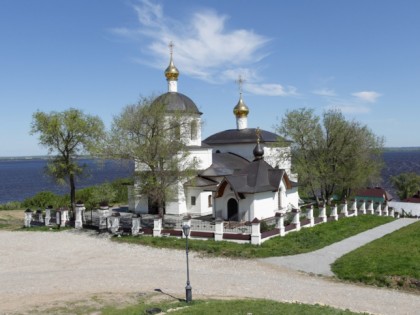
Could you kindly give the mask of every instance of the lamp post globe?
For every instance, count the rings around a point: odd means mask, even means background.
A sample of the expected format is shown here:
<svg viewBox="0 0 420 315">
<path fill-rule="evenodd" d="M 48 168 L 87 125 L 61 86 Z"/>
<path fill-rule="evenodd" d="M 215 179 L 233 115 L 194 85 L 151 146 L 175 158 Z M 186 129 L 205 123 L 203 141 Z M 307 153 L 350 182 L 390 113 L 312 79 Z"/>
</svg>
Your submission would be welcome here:
<svg viewBox="0 0 420 315">
<path fill-rule="evenodd" d="M 189 250 L 188 245 L 188 239 L 190 230 L 190 226 L 188 224 L 184 224 L 182 227 L 183 232 L 185 237 L 186 237 L 186 251 L 187 271 L 187 281 L 185 289 L 186 289 L 186 302 L 188 303 L 192 301 L 192 288 L 190 284 L 189 275 L 189 259 L 188 254 Z"/>
</svg>

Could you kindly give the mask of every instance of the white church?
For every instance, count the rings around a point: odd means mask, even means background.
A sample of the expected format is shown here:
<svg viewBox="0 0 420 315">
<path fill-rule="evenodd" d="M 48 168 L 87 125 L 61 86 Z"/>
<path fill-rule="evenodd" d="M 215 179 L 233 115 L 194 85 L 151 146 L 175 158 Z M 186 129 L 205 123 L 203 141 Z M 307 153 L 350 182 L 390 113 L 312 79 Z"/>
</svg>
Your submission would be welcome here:
<svg viewBox="0 0 420 315">
<path fill-rule="evenodd" d="M 201 113 L 194 102 L 187 96 L 179 92 L 177 87 L 179 72 L 174 64 L 171 50 L 170 64 L 164 72 L 168 83 L 168 92 L 159 96 L 153 103 L 165 103 L 168 112 L 175 111 L 186 111 L 189 116 L 189 131 L 185 140 L 189 151 L 189 158 L 194 159 L 198 162 L 197 175 L 186 182 L 178 182 L 177 197 L 165 205 L 165 214 L 182 216 L 189 215 L 193 217 L 206 216 L 210 215 L 214 218 L 235 221 L 251 221 L 255 218 L 260 219 L 272 217 L 278 212 L 285 212 L 298 207 L 297 175 L 291 173 L 290 146 L 280 147 L 274 145 L 278 143 L 279 136 L 271 132 L 256 128 L 248 128 L 247 118 L 249 113 L 249 109 L 243 100 L 241 91 L 238 103 L 233 109 L 236 120 L 236 128 L 221 131 L 202 140 L 201 135 Z M 136 195 L 133 188 L 129 200 L 129 209 L 140 214 L 152 213 L 148 203 L 148 196 Z M 140 166 L 136 165 L 138 171 Z"/>
</svg>

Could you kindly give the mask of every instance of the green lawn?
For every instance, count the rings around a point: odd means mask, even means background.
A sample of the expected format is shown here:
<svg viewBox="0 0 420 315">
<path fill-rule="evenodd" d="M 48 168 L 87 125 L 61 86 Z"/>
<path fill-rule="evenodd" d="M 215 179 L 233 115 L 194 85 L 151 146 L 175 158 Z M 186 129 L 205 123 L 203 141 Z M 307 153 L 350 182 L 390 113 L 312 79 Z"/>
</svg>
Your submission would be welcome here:
<svg viewBox="0 0 420 315">
<path fill-rule="evenodd" d="M 331 315 L 340 314 L 344 315 L 359 314 L 363 313 L 355 313 L 348 310 L 342 310 L 327 306 L 313 305 L 294 303 L 284 303 L 268 300 L 257 300 L 253 299 L 239 300 L 195 300 L 187 304 L 183 301 L 179 301 L 174 299 L 169 300 L 153 300 L 153 297 L 147 296 L 139 299 L 136 304 L 126 305 L 122 305 L 92 306 L 98 301 L 80 303 L 47 309 L 39 310 L 33 310 L 31 314 L 36 315 L 40 314 L 73 315 L 95 314 L 106 315 L 122 315 L 157 314 L 159 310 L 167 314 L 216 315 L 224 314 L 235 315 L 245 315 L 249 314 L 268 315 L 283 314 L 294 315 Z"/>
<path fill-rule="evenodd" d="M 278 314 L 299 315 L 306 314 L 310 315 L 357 314 L 346 310 L 341 310 L 326 306 L 314 305 L 282 303 L 268 300 L 242 300 L 220 301 L 211 301 L 200 301 L 194 302 L 188 305 L 182 302 L 170 306 L 170 308 L 179 308 L 178 310 L 172 311 L 169 314 L 214 315 L 224 314 L 235 315 L 257 314 L 261 315 L 265 314 L 270 315 Z M 147 308 L 133 306 L 123 310 L 119 310 L 112 308 L 106 309 L 102 311 L 102 315 L 111 315 L 122 314 L 129 315 L 142 314 Z M 163 306 L 164 310 L 169 306 Z"/>
<path fill-rule="evenodd" d="M 298 232 L 293 232 L 288 234 L 284 237 L 277 237 L 265 242 L 260 246 L 245 244 L 239 244 L 225 241 L 219 242 L 212 240 L 203 241 L 199 240 L 189 240 L 189 246 L 190 250 L 216 256 L 248 258 L 258 258 L 299 254 L 313 251 L 321 248 L 377 226 L 387 223 L 393 220 L 391 217 L 384 217 L 366 215 L 362 216 L 345 218 L 339 220 L 318 225 L 312 228 L 305 228 Z M 113 238 L 113 240 L 120 242 L 125 242 L 157 247 L 185 249 L 185 240 L 172 237 L 167 237 L 155 238 L 147 236 L 134 237 L 132 236 Z"/>
<path fill-rule="evenodd" d="M 332 266 L 332 271 L 341 279 L 375 285 L 414 290 L 420 293 L 420 221 L 385 236 L 351 252 L 338 259 Z"/>
</svg>

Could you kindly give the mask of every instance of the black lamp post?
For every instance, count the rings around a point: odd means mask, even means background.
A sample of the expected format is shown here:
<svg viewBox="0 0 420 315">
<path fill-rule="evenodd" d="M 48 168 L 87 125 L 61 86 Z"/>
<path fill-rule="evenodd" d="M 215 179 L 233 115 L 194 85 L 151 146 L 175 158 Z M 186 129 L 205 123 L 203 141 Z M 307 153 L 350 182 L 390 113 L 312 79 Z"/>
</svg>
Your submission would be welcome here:
<svg viewBox="0 0 420 315">
<path fill-rule="evenodd" d="M 187 271 L 187 283 L 185 288 L 186 290 L 186 301 L 188 304 L 191 300 L 192 302 L 192 288 L 190 284 L 189 275 L 189 266 L 188 251 L 189 253 L 188 244 L 188 238 L 190 230 L 190 226 L 188 224 L 184 224 L 182 227 L 184 235 L 185 235 L 186 239 L 186 251 Z"/>
</svg>

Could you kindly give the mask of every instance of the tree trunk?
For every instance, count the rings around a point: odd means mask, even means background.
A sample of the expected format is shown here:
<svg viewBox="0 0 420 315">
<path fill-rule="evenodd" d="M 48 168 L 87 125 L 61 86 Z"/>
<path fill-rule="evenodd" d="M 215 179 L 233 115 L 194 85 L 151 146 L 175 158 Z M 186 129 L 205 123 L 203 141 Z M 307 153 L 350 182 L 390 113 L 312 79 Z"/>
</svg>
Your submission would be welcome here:
<svg viewBox="0 0 420 315">
<path fill-rule="evenodd" d="M 74 174 L 70 174 L 69 178 L 70 184 L 70 193 L 71 205 L 71 209 L 74 213 L 75 209 L 75 191 L 76 193 L 75 186 L 75 181 Z"/>
</svg>

